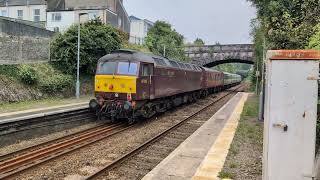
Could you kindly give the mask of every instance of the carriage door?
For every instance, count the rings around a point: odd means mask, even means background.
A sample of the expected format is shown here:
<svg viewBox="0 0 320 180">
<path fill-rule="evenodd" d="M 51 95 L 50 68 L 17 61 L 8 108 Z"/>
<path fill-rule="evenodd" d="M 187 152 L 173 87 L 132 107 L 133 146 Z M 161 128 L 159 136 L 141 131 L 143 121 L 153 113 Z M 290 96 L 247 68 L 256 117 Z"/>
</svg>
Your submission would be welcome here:
<svg viewBox="0 0 320 180">
<path fill-rule="evenodd" d="M 147 98 L 148 99 L 153 99 L 155 98 L 154 91 L 154 68 L 153 64 L 147 63 L 141 63 L 141 67 L 142 91 L 143 91 L 142 93 L 143 99 Z"/>
</svg>

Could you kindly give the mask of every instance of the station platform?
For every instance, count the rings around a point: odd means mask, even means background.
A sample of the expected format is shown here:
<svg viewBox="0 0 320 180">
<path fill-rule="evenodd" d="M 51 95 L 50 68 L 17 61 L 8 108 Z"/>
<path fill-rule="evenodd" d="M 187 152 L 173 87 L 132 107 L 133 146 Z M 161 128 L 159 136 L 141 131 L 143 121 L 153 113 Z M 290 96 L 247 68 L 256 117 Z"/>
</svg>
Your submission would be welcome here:
<svg viewBox="0 0 320 180">
<path fill-rule="evenodd" d="M 0 114 L 0 124 L 4 124 L 10 122 L 20 121 L 33 118 L 45 117 L 45 116 L 57 114 L 66 112 L 79 110 L 88 108 L 89 106 L 89 101 L 83 101 L 81 102 L 73 103 L 61 105 L 52 106 L 48 107 L 31 109 L 20 111 L 11 112 L 3 113 Z"/>
<path fill-rule="evenodd" d="M 236 130 L 244 104 L 248 97 L 248 93 L 238 93 L 216 113 L 211 118 L 186 140 L 178 146 L 179 147 L 162 161 L 150 172 L 142 180 L 167 180 L 171 179 L 180 180 L 184 179 L 203 180 L 214 180 L 219 179 L 218 177 L 219 173 L 222 169 Z"/>
</svg>

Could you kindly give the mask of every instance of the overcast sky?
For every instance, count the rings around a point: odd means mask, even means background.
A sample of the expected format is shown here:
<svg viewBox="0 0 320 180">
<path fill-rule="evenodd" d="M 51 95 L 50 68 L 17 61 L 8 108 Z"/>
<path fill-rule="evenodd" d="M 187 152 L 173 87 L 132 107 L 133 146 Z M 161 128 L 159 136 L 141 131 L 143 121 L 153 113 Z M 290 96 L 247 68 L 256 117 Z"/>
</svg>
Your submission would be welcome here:
<svg viewBox="0 0 320 180">
<path fill-rule="evenodd" d="M 216 42 L 220 42 L 221 44 L 244 43 L 251 43 L 252 39 L 250 37 L 250 20 L 255 17 L 255 9 L 245 0 L 124 0 L 124 5 L 129 15 L 133 15 L 139 18 L 152 20 L 150 21 L 163 20 L 169 22 L 179 33 L 183 34 L 188 42 L 192 42 L 197 36 L 205 40 L 206 44 L 213 44 Z"/>
</svg>

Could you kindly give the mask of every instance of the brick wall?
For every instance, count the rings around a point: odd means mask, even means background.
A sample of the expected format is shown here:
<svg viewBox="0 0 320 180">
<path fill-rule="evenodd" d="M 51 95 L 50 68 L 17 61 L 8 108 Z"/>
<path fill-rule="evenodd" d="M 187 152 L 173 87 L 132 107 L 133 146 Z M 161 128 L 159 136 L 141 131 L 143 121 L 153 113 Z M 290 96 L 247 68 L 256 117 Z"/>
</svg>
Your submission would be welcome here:
<svg viewBox="0 0 320 180">
<path fill-rule="evenodd" d="M 11 19 L 4 18 L 0 18 L 0 64 L 16 64 L 36 62 L 47 61 L 49 60 L 49 54 L 50 40 L 54 33 L 38 27 L 23 23 L 24 22 L 17 22 Z"/>
</svg>

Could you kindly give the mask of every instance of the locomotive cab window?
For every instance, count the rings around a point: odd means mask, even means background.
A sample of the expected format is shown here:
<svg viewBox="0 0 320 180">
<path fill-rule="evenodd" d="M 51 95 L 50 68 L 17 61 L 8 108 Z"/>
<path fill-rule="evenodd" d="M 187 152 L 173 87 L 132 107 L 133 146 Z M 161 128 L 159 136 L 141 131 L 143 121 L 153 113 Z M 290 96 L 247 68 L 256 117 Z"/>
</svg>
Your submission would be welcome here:
<svg viewBox="0 0 320 180">
<path fill-rule="evenodd" d="M 118 67 L 118 72 L 116 73 L 123 75 L 135 75 L 137 74 L 137 70 L 138 66 L 137 63 L 127 62 L 119 62 Z"/>
<path fill-rule="evenodd" d="M 117 65 L 117 62 L 109 61 L 105 61 L 107 62 L 102 62 L 98 64 L 97 73 L 98 74 L 115 74 L 116 69 Z"/>
</svg>

